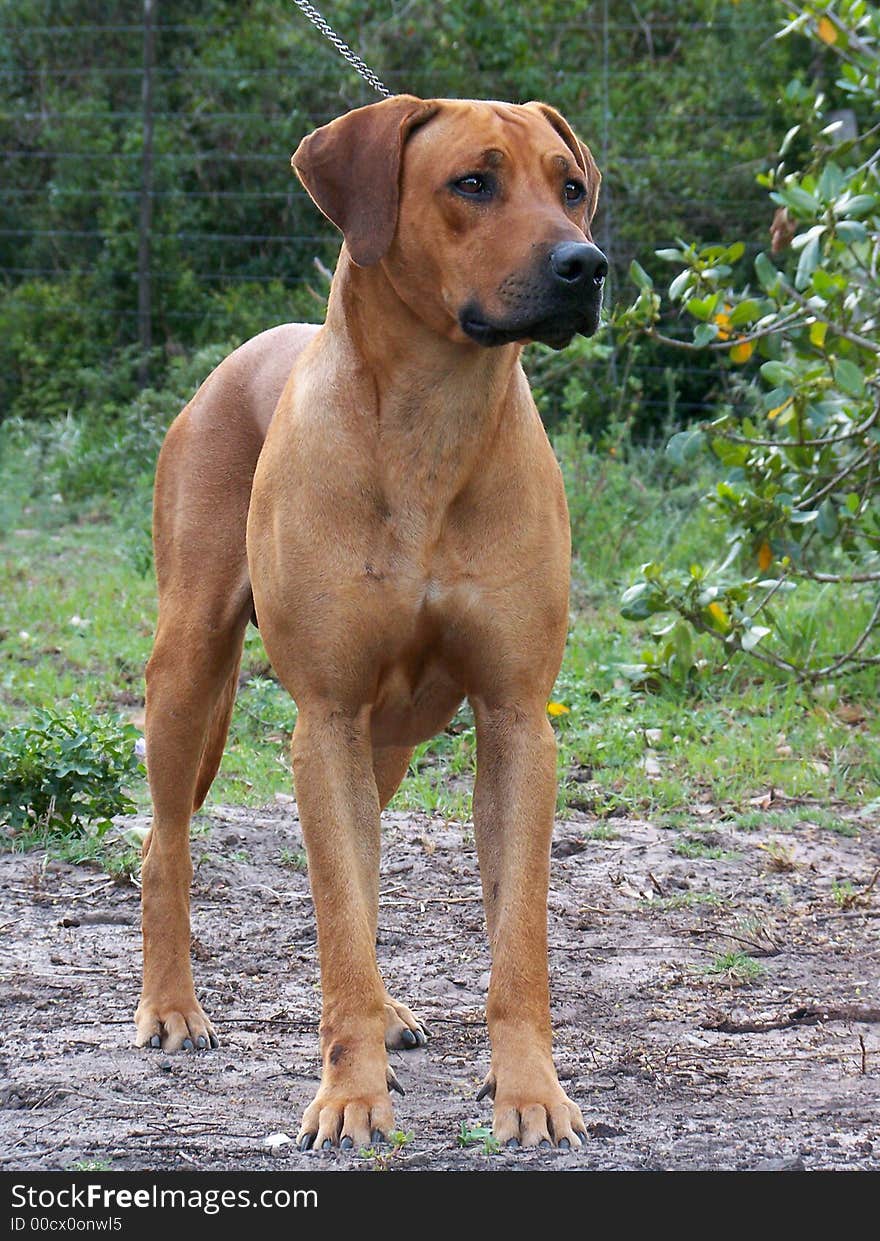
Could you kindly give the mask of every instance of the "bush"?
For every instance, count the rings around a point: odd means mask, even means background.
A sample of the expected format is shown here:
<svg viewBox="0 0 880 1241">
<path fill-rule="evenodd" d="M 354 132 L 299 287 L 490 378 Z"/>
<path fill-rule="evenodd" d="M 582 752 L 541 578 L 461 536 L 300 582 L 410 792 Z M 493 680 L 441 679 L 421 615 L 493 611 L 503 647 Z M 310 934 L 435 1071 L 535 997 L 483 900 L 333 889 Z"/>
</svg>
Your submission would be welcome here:
<svg viewBox="0 0 880 1241">
<path fill-rule="evenodd" d="M 82 837 L 93 831 L 98 837 L 110 828 L 112 816 L 133 811 L 134 805 L 124 787 L 144 772 L 134 752 L 137 730 L 119 718 L 95 715 L 92 705 L 73 698 L 68 711 L 38 710 L 30 723 L 10 728 L 0 742 L 0 820 L 19 832 L 38 830 L 61 837 Z"/>
<path fill-rule="evenodd" d="M 656 626 L 671 660 L 690 658 L 689 628 L 710 634 L 732 651 L 743 651 L 783 673 L 811 682 L 880 661 L 875 642 L 880 629 L 880 281 L 880 173 L 876 156 L 880 94 L 880 11 L 858 0 L 835 5 L 813 0 L 784 33 L 797 29 L 840 57 L 839 93 L 870 126 L 863 135 L 837 139 L 841 114 L 829 115 L 829 100 L 794 81 L 784 97 L 802 116 L 786 135 L 776 167 L 760 178 L 775 206 L 773 253 L 784 256 L 782 269 L 766 252 L 756 256 L 753 278 L 743 284 L 737 275 L 744 244 L 701 246 L 681 242 L 657 255 L 682 267 L 669 286 L 669 297 L 692 320 L 692 340 L 666 343 L 719 358 L 727 397 L 717 419 L 675 434 L 665 450 L 672 465 L 691 475 L 701 455 L 709 455 L 724 471 L 707 500 L 716 521 L 727 533 L 728 551 L 719 564 L 676 570 L 655 558 L 623 597 L 623 613 L 630 620 L 669 616 Z M 858 629 L 835 647 L 816 632 L 809 641 L 784 622 L 783 597 L 797 590 L 814 606 L 821 592 L 834 592 L 840 618 L 859 617 Z M 661 300 L 644 270 L 636 263 L 631 273 L 640 290 L 638 301 L 619 319 L 618 325 L 666 341 L 657 329 Z M 798 143 L 804 153 L 792 170 L 787 162 Z"/>
</svg>

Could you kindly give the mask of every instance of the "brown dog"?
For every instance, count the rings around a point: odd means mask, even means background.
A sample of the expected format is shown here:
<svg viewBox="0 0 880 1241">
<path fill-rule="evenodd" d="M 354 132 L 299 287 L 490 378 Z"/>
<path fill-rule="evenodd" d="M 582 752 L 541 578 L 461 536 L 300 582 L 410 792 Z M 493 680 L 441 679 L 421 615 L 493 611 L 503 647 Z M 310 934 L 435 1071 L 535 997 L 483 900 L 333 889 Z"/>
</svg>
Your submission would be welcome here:
<svg viewBox="0 0 880 1241">
<path fill-rule="evenodd" d="M 217 1046 L 213 1028 L 195 996 L 189 956 L 190 820 L 216 774 L 226 737 L 246 625 L 256 615 L 272 665 L 299 706 L 292 751 L 295 786 L 315 905 L 323 992 L 321 1085 L 301 1124 L 300 1146 L 358 1146 L 393 1126 L 387 1047 L 423 1044 L 426 1033 L 411 1012 L 385 992 L 375 956 L 379 883 L 380 813 L 404 777 L 413 747 L 443 729 L 465 697 L 475 710 L 478 756 L 473 814 L 493 961 L 487 1011 L 493 1058 L 483 1091 L 494 1096 L 496 1138 L 505 1143 L 579 1145 L 581 1113 L 559 1086 L 552 1058 L 546 934 L 549 857 L 555 805 L 555 742 L 545 708 L 560 665 L 568 622 L 569 528 L 562 479 L 518 361 L 523 341 L 540 340 L 558 348 L 597 328 L 606 262 L 588 237 L 600 181 L 595 162 L 562 117 L 548 106 L 396 97 L 349 113 L 305 138 L 292 163 L 318 207 L 345 235 L 324 326 L 280 326 L 243 345 L 215 370 L 171 427 L 162 450 L 156 479 L 154 529 L 160 605 L 155 647 L 147 669 L 146 751 L 155 814 L 143 865 L 144 982 L 136 1017 L 138 1045 L 176 1050 Z"/>
</svg>

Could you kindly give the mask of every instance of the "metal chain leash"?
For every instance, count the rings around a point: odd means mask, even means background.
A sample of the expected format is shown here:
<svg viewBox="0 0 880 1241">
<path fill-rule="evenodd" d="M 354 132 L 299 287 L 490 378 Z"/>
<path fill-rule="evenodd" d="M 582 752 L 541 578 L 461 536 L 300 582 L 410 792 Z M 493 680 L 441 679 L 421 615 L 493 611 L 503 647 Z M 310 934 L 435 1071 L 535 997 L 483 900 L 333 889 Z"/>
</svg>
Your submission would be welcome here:
<svg viewBox="0 0 880 1241">
<path fill-rule="evenodd" d="M 394 92 L 389 91 L 378 77 L 354 51 L 340 38 L 315 7 L 306 0 L 294 0 L 295 4 L 336 49 L 339 53 L 374 90 L 384 97 L 390 98 Z"/>
</svg>

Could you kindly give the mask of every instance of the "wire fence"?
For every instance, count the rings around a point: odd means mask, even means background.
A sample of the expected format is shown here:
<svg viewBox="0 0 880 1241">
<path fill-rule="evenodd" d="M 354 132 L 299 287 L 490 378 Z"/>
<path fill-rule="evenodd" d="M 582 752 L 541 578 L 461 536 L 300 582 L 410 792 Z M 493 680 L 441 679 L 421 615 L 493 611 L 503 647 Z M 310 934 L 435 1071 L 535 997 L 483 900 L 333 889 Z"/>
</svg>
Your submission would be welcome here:
<svg viewBox="0 0 880 1241">
<path fill-rule="evenodd" d="M 0 23 L 0 153 L 5 169 L 0 220 L 0 295 L 13 296 L 17 314 L 47 310 L 47 285 L 65 285 L 64 311 L 105 324 L 108 343 L 191 344 L 211 337 L 233 339 L 253 327 L 254 304 L 244 309 L 240 289 L 296 289 L 314 278 L 313 260 L 330 265 L 339 236 L 315 211 L 289 169 L 290 153 L 304 133 L 345 110 L 376 98 L 286 4 L 278 2 L 275 19 L 290 24 L 294 59 L 260 64 L 235 45 L 247 16 L 217 24 L 155 19 L 163 0 L 127 4 L 132 21 Z M 597 221 L 597 238 L 612 260 L 618 288 L 632 251 L 633 221 L 657 221 L 659 232 L 647 244 L 663 245 L 682 216 L 711 233 L 734 214 L 760 201 L 753 184 L 762 145 L 740 143 L 733 151 L 712 146 L 712 134 L 752 132 L 768 123 L 765 106 L 736 87 L 738 67 L 727 67 L 731 88 L 724 112 L 687 106 L 641 122 L 651 109 L 611 106 L 616 79 L 625 72 L 632 98 L 657 77 L 656 56 L 624 63 L 614 40 L 686 39 L 743 25 L 737 5 L 709 20 L 694 15 L 699 3 L 640 21 L 634 5 L 588 3 L 541 31 L 541 40 L 590 59 L 592 77 L 581 110 L 605 177 L 604 207 Z M 411 66 L 375 64 L 383 79 L 396 89 L 449 95 L 450 70 L 415 61 Z M 492 67 L 479 78 L 480 97 L 510 97 L 509 81 Z M 554 83 L 572 90 L 558 67 L 549 66 L 542 95 L 555 103 Z M 773 13 L 767 13 L 750 36 L 756 44 L 773 33 Z M 373 46 L 381 46 L 382 16 L 374 14 Z M 668 367 L 653 360 L 642 371 L 662 375 Z M 204 58 L 188 53 L 188 37 L 205 49 Z M 679 408 L 700 408 L 684 394 Z M 401 6 L 388 5 L 396 22 Z M 756 227 L 749 244 L 759 249 Z M 661 408 L 665 397 L 646 398 Z"/>
</svg>

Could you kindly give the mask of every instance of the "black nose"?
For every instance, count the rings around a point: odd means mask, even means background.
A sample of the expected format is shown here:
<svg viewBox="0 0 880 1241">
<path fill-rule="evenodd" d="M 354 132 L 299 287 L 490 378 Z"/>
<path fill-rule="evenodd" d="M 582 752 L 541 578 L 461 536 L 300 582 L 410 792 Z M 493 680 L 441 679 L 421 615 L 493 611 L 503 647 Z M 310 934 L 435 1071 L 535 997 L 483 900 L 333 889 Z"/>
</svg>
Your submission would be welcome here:
<svg viewBox="0 0 880 1241">
<path fill-rule="evenodd" d="M 608 263 L 603 253 L 592 243 L 564 242 L 554 246 L 549 255 L 552 272 L 558 281 L 566 286 L 587 288 L 591 287 L 600 288 L 608 273 Z"/>
</svg>

